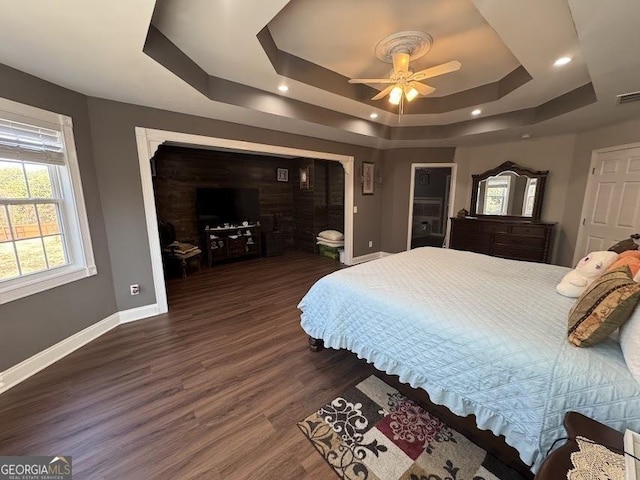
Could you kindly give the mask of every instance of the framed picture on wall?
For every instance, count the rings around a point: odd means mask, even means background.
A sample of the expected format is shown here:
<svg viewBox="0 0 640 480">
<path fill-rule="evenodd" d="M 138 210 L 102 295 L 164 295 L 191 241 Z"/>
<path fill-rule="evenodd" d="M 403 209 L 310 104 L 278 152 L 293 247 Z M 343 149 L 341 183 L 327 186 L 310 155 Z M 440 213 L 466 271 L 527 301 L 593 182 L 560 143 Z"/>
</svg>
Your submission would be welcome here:
<svg viewBox="0 0 640 480">
<path fill-rule="evenodd" d="M 310 170 L 308 166 L 306 167 L 300 168 L 300 189 L 303 190 L 308 190 L 310 185 L 309 170 Z"/>
<path fill-rule="evenodd" d="M 289 173 L 288 169 L 282 168 L 277 168 L 277 181 L 280 182 L 288 182 L 289 178 Z"/>
<path fill-rule="evenodd" d="M 375 187 L 375 163 L 363 162 L 362 171 L 362 195 L 373 195 Z"/>
</svg>

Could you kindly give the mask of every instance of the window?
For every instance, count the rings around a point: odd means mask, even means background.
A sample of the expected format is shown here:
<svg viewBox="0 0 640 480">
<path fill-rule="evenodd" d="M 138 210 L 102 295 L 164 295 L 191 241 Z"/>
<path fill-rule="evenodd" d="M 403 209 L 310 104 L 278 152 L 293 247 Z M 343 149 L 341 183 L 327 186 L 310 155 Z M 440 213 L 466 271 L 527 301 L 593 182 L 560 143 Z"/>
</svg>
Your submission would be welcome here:
<svg viewBox="0 0 640 480">
<path fill-rule="evenodd" d="M 74 143 L 71 118 L 0 98 L 0 303 L 4 303 L 96 274 Z"/>
<path fill-rule="evenodd" d="M 506 215 L 507 211 L 511 177 L 507 176 L 499 176 L 487 178 L 484 207 L 484 214 L 489 215 Z"/>
</svg>

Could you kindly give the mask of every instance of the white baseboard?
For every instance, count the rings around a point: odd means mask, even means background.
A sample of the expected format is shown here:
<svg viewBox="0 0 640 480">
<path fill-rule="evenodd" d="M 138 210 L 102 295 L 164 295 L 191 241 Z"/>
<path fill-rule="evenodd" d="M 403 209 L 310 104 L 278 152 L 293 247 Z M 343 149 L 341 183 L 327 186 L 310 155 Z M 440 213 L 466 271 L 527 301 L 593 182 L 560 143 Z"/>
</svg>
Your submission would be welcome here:
<svg viewBox="0 0 640 480">
<path fill-rule="evenodd" d="M 0 373 L 0 394 L 1 394 L 85 345 L 101 336 L 121 324 L 127 323 L 157 315 L 159 310 L 157 303 L 115 313 L 104 319 L 84 329 L 40 352 L 12 367 Z"/>
<path fill-rule="evenodd" d="M 385 257 L 393 254 L 381 251 L 380 251 L 352 258 L 351 265 L 354 265 Z"/>
<path fill-rule="evenodd" d="M 158 304 L 151 304 L 119 312 L 119 323 L 123 324 L 139 320 L 160 314 Z"/>
</svg>

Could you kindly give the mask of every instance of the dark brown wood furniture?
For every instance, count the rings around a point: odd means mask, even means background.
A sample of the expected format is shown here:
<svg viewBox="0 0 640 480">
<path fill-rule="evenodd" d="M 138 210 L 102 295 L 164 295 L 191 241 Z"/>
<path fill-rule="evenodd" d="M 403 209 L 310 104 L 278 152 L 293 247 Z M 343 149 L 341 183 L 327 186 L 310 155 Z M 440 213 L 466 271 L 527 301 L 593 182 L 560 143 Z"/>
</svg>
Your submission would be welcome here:
<svg viewBox="0 0 640 480">
<path fill-rule="evenodd" d="M 179 270 L 182 278 L 186 278 L 189 265 L 194 263 L 199 271 L 200 269 L 202 250 L 191 240 L 184 241 L 179 244 L 176 243 L 176 234 L 174 226 L 171 223 L 159 220 L 158 224 L 163 261 L 163 265 L 165 276 L 171 276 L 172 270 L 176 270 L 175 265 Z"/>
<path fill-rule="evenodd" d="M 451 218 L 450 248 L 475 252 L 504 258 L 549 263 L 551 259 L 554 223 L 522 220 L 522 219 L 486 217 Z"/>
<path fill-rule="evenodd" d="M 569 439 L 566 443 L 551 453 L 545 460 L 535 478 L 537 480 L 566 480 L 568 471 L 573 467 L 570 458 L 571 453 L 578 451 L 578 446 L 575 440 L 576 436 L 585 437 L 618 453 L 623 449 L 623 434 L 590 418 L 576 412 L 568 412 L 565 417 L 564 423 Z"/>
<path fill-rule="evenodd" d="M 210 228 L 205 230 L 206 247 L 209 268 L 218 261 L 247 257 L 255 257 L 261 255 L 261 235 L 260 226 L 251 223 L 250 225 L 227 227 Z"/>
<path fill-rule="evenodd" d="M 262 256 L 267 257 L 282 255 L 284 254 L 284 239 L 282 233 L 279 231 L 262 231 Z"/>
<path fill-rule="evenodd" d="M 494 218 L 522 218 L 540 222 L 543 201 L 548 171 L 535 171 L 520 166 L 512 162 L 505 162 L 499 166 L 479 174 L 472 175 L 472 187 L 470 216 L 482 216 Z M 488 200 L 487 196 L 491 181 L 502 179 L 506 185 L 507 194 L 501 213 L 493 214 L 486 213 L 489 209 L 484 207 L 484 203 Z M 526 200 L 528 196 L 531 196 L 530 202 Z"/>
</svg>

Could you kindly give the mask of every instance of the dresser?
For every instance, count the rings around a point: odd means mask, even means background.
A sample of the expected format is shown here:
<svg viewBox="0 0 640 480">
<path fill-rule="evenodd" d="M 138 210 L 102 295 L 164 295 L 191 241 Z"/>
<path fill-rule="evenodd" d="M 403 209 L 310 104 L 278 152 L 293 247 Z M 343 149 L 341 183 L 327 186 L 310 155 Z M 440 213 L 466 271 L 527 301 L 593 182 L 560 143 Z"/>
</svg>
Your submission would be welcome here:
<svg viewBox="0 0 640 480">
<path fill-rule="evenodd" d="M 551 259 L 553 234 L 555 223 L 530 221 L 519 219 L 502 219 L 475 217 L 451 218 L 450 248 L 469 251 L 505 258 L 546 263 L 550 263 Z"/>
</svg>

